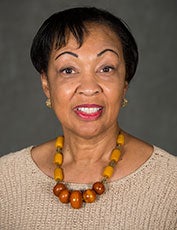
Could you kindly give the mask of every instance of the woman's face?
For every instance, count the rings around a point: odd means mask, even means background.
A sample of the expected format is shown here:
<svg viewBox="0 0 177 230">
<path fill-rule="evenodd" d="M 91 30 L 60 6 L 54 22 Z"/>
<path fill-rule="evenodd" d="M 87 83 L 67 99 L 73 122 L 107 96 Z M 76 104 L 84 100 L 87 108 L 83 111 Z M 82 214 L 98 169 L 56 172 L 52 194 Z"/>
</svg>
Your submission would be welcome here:
<svg viewBox="0 0 177 230">
<path fill-rule="evenodd" d="M 87 138 L 92 137 L 109 130 L 117 128 L 117 119 L 121 105 L 122 99 L 123 99 L 127 89 L 127 84 L 125 81 L 125 62 L 124 62 L 122 46 L 116 34 L 114 33 L 108 28 L 104 26 L 97 26 L 93 25 L 88 27 L 89 34 L 85 36 L 83 45 L 80 48 L 72 35 L 70 35 L 67 45 L 58 50 L 53 50 L 49 62 L 47 76 L 47 78 L 45 73 L 41 75 L 43 89 L 47 97 L 51 99 L 52 107 L 61 123 L 63 128 L 64 134 L 72 135 L 73 134 Z"/>
</svg>

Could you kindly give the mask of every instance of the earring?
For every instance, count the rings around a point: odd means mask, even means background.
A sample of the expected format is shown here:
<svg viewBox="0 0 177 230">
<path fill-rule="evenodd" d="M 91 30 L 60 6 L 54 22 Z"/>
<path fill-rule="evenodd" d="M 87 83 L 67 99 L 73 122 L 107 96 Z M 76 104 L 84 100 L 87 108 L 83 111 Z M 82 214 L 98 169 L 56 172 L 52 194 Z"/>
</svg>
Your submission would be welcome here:
<svg viewBox="0 0 177 230">
<path fill-rule="evenodd" d="M 128 102 L 128 101 L 125 97 L 122 101 L 122 105 L 121 105 L 123 108 L 127 106 Z"/>
<path fill-rule="evenodd" d="M 52 108 L 52 106 L 50 98 L 48 98 L 45 103 L 48 108 Z"/>
</svg>

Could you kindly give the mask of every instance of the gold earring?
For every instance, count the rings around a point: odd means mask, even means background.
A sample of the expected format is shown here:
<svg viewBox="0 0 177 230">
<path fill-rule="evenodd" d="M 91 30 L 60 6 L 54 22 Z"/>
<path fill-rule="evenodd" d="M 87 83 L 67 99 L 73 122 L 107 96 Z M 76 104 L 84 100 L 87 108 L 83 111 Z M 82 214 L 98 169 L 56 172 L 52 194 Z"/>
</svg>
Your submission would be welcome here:
<svg viewBox="0 0 177 230">
<path fill-rule="evenodd" d="M 48 98 L 45 103 L 48 108 L 52 108 L 52 106 L 50 98 Z"/>
<path fill-rule="evenodd" d="M 123 108 L 127 106 L 128 102 L 128 101 L 125 97 L 122 102 L 122 105 L 121 105 Z"/>
</svg>

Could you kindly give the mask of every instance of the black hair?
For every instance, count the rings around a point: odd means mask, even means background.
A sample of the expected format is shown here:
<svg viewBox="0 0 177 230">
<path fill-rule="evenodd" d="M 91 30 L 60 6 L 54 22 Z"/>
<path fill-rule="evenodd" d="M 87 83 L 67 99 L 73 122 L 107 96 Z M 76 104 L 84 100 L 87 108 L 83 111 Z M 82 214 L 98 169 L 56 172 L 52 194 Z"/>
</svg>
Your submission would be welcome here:
<svg viewBox="0 0 177 230">
<path fill-rule="evenodd" d="M 126 80 L 128 84 L 133 77 L 135 73 L 137 67 L 138 59 L 138 51 L 137 46 L 135 40 L 126 24 L 123 20 L 104 10 L 98 9 L 94 7 L 79 7 L 77 8 L 73 8 L 58 12 L 49 17 L 41 26 L 33 40 L 30 53 L 32 62 L 37 71 L 40 73 L 44 72 L 47 73 L 48 68 L 48 64 L 51 52 L 53 48 L 58 49 L 66 45 L 67 44 L 68 34 L 72 33 L 79 45 L 82 46 L 83 42 L 84 36 L 87 32 L 86 23 L 94 23 L 107 26 L 114 32 L 116 33 L 121 42 L 123 48 L 123 52 L 126 68 Z"/>
</svg>

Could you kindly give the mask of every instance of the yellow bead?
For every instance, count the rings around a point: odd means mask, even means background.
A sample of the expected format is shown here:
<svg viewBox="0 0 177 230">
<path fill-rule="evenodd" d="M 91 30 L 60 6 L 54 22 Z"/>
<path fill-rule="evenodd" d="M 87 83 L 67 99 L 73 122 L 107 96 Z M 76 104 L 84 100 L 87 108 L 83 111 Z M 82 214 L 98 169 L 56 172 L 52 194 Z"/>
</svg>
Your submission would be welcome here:
<svg viewBox="0 0 177 230">
<path fill-rule="evenodd" d="M 124 135 L 123 134 L 119 134 L 117 140 L 117 144 L 120 145 L 124 145 L 125 140 L 124 139 Z"/>
<path fill-rule="evenodd" d="M 61 165 L 63 161 L 63 157 L 62 153 L 59 153 L 57 152 L 54 157 L 54 163 L 58 165 Z"/>
<path fill-rule="evenodd" d="M 59 136 L 56 140 L 56 145 L 55 143 L 57 149 L 58 146 L 59 148 L 63 148 L 64 138 L 63 136 Z"/>
<path fill-rule="evenodd" d="M 105 168 L 103 172 L 103 176 L 109 178 L 112 176 L 113 172 L 114 169 L 112 168 L 114 167 L 109 166 L 105 167 Z"/>
<path fill-rule="evenodd" d="M 55 167 L 54 174 L 54 179 L 57 181 L 62 181 L 63 179 L 63 173 L 62 168 L 57 167 L 56 169 Z"/>
<path fill-rule="evenodd" d="M 122 152 L 118 149 L 114 149 L 111 154 L 110 159 L 111 160 L 113 160 L 117 162 L 119 160 L 121 153 Z"/>
</svg>

